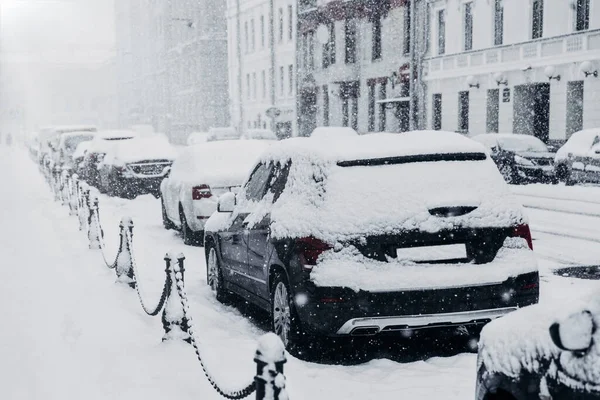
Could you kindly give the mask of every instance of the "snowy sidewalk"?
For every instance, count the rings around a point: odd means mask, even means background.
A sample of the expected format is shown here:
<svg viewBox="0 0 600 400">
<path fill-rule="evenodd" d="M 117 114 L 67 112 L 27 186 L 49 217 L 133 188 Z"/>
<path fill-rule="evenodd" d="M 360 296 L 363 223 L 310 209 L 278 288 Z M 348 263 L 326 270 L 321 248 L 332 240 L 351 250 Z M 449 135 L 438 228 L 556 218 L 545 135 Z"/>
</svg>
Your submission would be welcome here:
<svg viewBox="0 0 600 400">
<path fill-rule="evenodd" d="M 0 283 L 0 307 L 3 323 L 0 332 L 0 399 L 14 400 L 27 399 L 133 399 L 198 398 L 205 394 L 218 398 L 199 373 L 193 351 L 184 343 L 161 343 L 162 327 L 159 318 L 144 317 L 139 311 L 135 293 L 128 289 L 115 285 L 113 272 L 103 268 L 98 253 L 88 250 L 85 235 L 78 231 L 76 219 L 68 216 L 68 210 L 53 201 L 47 186 L 33 164 L 20 152 L 13 153 L 0 146 L 0 178 L 4 189 L 0 201 L 1 219 L 0 242 L 4 273 Z"/>
</svg>

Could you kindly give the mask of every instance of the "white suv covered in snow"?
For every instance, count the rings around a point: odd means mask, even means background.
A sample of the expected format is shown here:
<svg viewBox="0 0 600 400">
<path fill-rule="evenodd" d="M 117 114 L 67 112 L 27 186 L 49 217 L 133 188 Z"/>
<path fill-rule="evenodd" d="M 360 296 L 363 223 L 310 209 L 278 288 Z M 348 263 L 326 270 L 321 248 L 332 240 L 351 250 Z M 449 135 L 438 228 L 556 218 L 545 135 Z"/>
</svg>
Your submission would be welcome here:
<svg viewBox="0 0 600 400">
<path fill-rule="evenodd" d="M 225 140 L 204 143 L 184 148 L 173 164 L 168 177 L 162 181 L 160 188 L 162 203 L 162 213 L 164 226 L 168 229 L 181 229 L 185 244 L 195 244 L 201 242 L 203 238 L 205 222 L 216 209 L 218 197 L 222 194 L 230 191 L 239 189 L 258 157 L 269 145 L 271 141 L 245 140 Z"/>
</svg>

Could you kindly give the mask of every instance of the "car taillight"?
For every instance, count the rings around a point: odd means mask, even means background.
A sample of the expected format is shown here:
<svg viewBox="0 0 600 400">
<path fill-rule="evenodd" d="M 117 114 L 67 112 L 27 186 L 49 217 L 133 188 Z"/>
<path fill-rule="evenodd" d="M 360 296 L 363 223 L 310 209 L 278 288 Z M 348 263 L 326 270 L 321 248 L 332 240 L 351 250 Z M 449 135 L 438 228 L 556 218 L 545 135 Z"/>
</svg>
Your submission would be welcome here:
<svg viewBox="0 0 600 400">
<path fill-rule="evenodd" d="M 512 237 L 519 237 L 525 239 L 530 249 L 533 250 L 532 238 L 530 230 L 529 225 L 525 224 L 515 227 L 512 233 Z"/>
<path fill-rule="evenodd" d="M 331 249 L 332 247 L 326 243 L 318 239 L 311 237 L 296 239 L 296 248 L 302 264 L 305 270 L 312 270 L 312 268 L 317 262 L 318 257 L 324 252 Z"/>
<path fill-rule="evenodd" d="M 192 199 L 195 200 L 199 200 L 208 198 L 212 197 L 212 193 L 210 187 L 207 185 L 200 185 L 192 188 Z"/>
</svg>

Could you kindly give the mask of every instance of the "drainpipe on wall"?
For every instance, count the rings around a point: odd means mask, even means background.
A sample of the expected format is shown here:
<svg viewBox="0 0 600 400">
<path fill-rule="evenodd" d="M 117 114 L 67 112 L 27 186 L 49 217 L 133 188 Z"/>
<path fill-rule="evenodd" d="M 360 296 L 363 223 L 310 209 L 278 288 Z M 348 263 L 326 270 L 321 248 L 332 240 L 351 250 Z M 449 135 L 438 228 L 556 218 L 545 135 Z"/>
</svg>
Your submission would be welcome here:
<svg viewBox="0 0 600 400">
<path fill-rule="evenodd" d="M 416 8 L 415 6 L 416 0 L 410 0 L 410 66 L 410 77 L 409 110 L 409 130 L 412 131 L 416 129 L 417 124 L 417 120 L 416 116 L 417 112 L 416 95 L 416 87 L 415 74 L 417 70 L 416 48 L 415 44 L 416 38 L 416 23 L 417 19 L 415 14 Z"/>
<path fill-rule="evenodd" d="M 425 26 L 422 31 L 421 44 L 422 49 L 419 53 L 418 68 L 419 68 L 418 75 L 419 90 L 418 95 L 418 107 L 420 111 L 418 116 L 416 129 L 426 129 L 426 104 L 427 86 L 423 78 L 423 61 L 426 56 L 429 49 L 430 25 L 430 15 L 431 3 L 427 1 L 421 3 L 421 18 L 423 21 Z"/>
<path fill-rule="evenodd" d="M 274 0 L 270 0 L 269 5 L 269 20 L 270 32 L 269 36 L 270 50 L 270 81 L 271 79 L 270 95 L 271 105 L 275 108 L 276 100 L 276 78 L 275 74 L 276 70 L 276 61 L 275 38 L 275 7 Z M 271 117 L 271 130 L 276 133 L 275 117 Z"/>
<path fill-rule="evenodd" d="M 241 0 L 236 0 L 236 52 L 238 63 L 238 71 L 237 84 L 238 88 L 239 110 L 239 121 L 237 129 L 241 135 L 244 124 L 244 113 L 243 94 L 242 90 L 243 86 L 243 73 L 242 50 L 241 27 L 241 9 L 240 4 Z"/>
</svg>

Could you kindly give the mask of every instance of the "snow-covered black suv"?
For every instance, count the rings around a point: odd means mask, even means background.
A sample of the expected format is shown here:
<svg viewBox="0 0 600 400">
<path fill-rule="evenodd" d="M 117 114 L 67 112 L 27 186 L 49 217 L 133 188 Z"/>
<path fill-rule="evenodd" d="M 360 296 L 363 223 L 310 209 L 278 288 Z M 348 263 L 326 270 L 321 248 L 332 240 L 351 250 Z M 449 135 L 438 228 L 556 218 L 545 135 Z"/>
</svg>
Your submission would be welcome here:
<svg viewBox="0 0 600 400">
<path fill-rule="evenodd" d="M 262 156 L 239 194 L 227 193 L 219 199 L 217 212 L 211 216 L 205 227 L 207 280 L 220 301 L 233 292 L 271 312 L 273 329 L 289 348 L 304 344 L 305 339 L 320 336 L 376 335 L 382 333 L 404 333 L 423 328 L 465 326 L 473 330 L 520 307 L 538 302 L 538 276 L 529 229 L 520 205 L 514 202 L 503 179 L 482 145 L 455 133 L 422 131 L 399 134 L 377 134 L 333 139 L 323 138 L 293 138 L 272 145 Z"/>
</svg>

